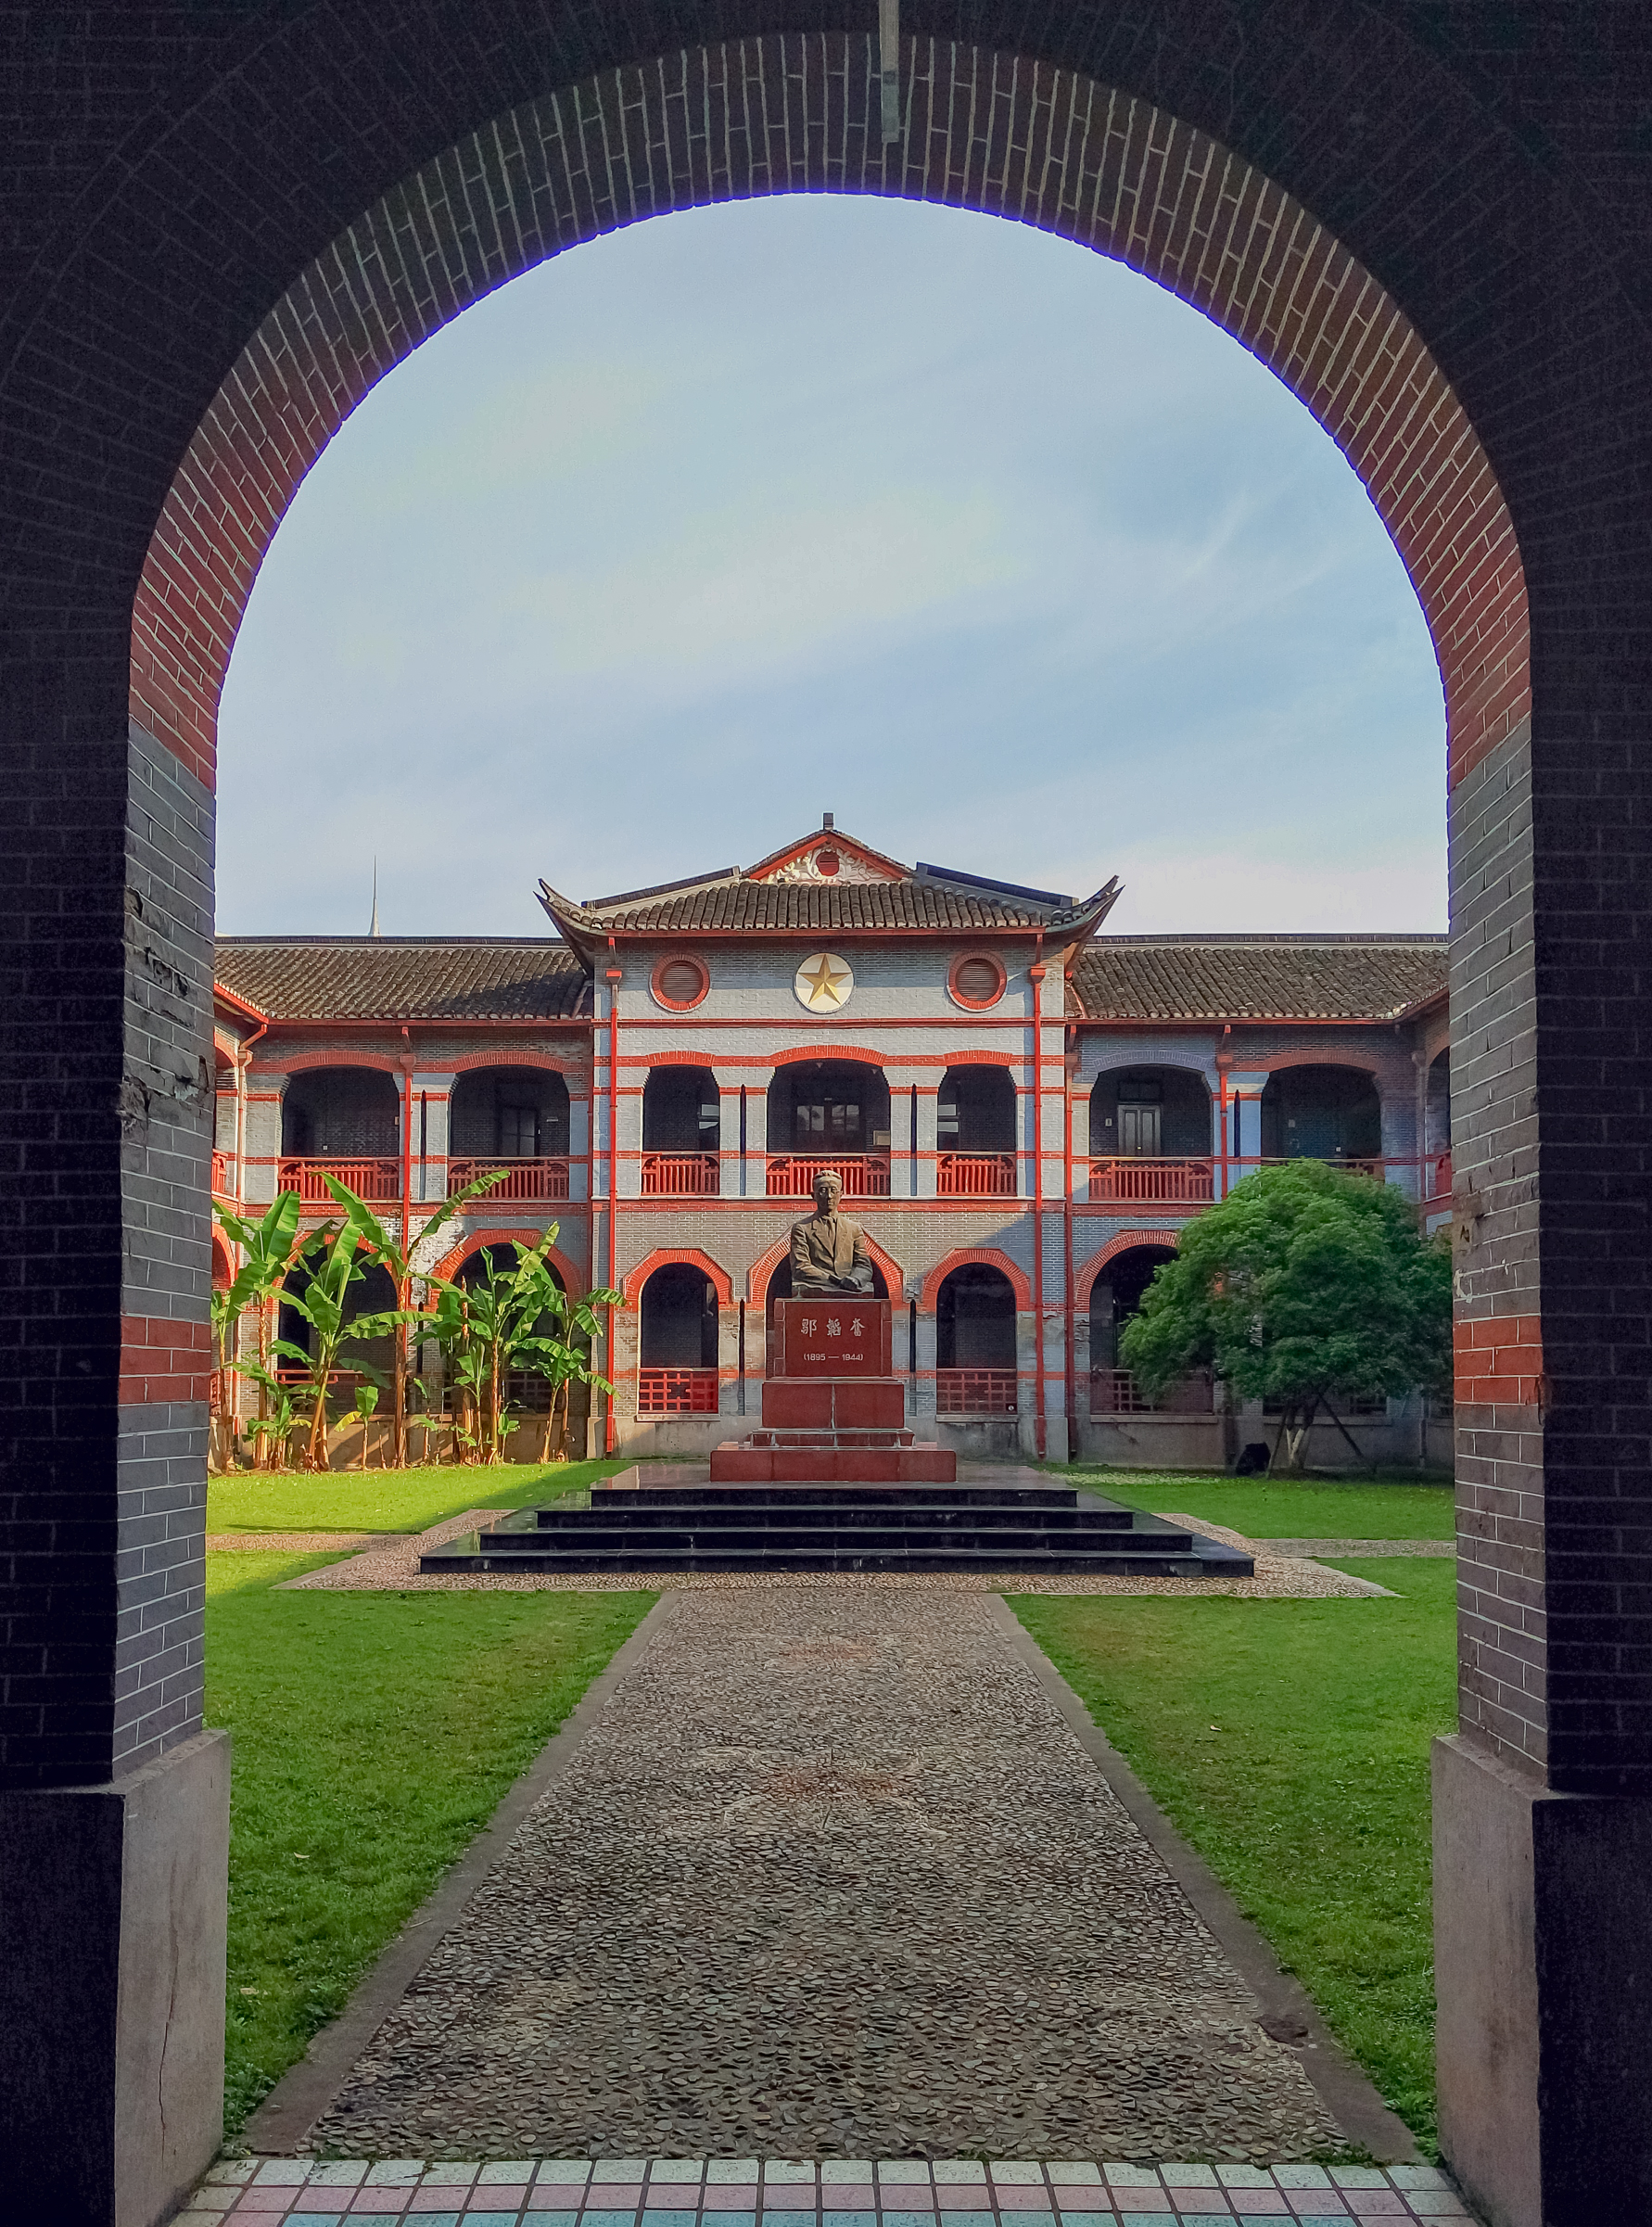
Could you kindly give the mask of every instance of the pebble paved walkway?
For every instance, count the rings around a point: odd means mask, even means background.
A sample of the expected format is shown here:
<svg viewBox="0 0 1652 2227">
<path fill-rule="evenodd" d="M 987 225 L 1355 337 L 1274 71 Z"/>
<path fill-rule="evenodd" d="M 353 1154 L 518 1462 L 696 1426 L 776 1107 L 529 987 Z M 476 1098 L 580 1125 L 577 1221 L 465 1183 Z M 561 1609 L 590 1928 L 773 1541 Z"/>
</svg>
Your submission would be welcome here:
<svg viewBox="0 0 1652 2227">
<path fill-rule="evenodd" d="M 1002 1630 L 997 1605 L 978 1595 L 793 1583 L 783 1589 L 684 1592 L 668 1597 L 655 1640 L 612 1692 L 591 1730 L 313 2129 L 310 2147 L 356 2157 L 1214 2157 L 1264 2164 L 1334 2150 L 1341 2139 L 1297 2056 L 1259 2028 L 1256 2004 Z"/>
<path fill-rule="evenodd" d="M 896 2160 L 761 2165 L 757 2159 L 612 2159 L 429 2164 L 406 2159 L 379 2164 L 280 2159 L 230 2163 L 215 2168 L 181 2218 L 202 2224 L 231 2220 L 235 2227 L 339 2227 L 339 2222 L 400 2219 L 416 2227 L 1373 2227 L 1469 2220 L 1447 2176 L 1431 2168 L 1166 2165 Z"/>
</svg>

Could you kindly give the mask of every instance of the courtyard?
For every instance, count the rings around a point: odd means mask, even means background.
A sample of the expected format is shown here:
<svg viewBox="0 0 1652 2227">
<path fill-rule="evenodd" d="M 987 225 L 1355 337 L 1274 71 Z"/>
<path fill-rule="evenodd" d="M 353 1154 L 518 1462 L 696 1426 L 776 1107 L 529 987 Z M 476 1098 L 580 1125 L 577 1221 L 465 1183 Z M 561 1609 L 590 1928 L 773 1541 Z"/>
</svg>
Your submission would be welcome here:
<svg viewBox="0 0 1652 2227">
<path fill-rule="evenodd" d="M 1436 1484 L 1137 1478 L 1143 1504 L 1291 1545 L 1305 1597 L 1151 1593 L 959 1591 L 938 1581 L 683 1580 L 613 1592 L 579 1579 L 527 1591 L 331 1587 L 405 1537 L 556 1484 L 577 1497 L 586 1472 L 531 1469 L 220 1480 L 210 1518 L 212 1709 L 236 1739 L 228 2000 L 227 2153 L 271 2146 L 257 2109 L 430 1893 L 549 1736 L 647 1616 L 649 1644 L 464 1907 L 302 2132 L 321 2157 L 1188 2157 L 1208 2169 L 1366 2162 L 1304 2072 L 1300 2021 L 1265 2030 L 1253 1992 L 1076 1738 L 1034 1664 L 1041 1657 L 1226 1893 L 1429 2158 L 1434 2144 L 1427 1788 L 1428 1743 L 1449 1720 L 1454 1647 L 1448 1491 Z M 1332 1567 L 1361 1590 L 1315 1598 L 1312 1574 Z"/>
</svg>

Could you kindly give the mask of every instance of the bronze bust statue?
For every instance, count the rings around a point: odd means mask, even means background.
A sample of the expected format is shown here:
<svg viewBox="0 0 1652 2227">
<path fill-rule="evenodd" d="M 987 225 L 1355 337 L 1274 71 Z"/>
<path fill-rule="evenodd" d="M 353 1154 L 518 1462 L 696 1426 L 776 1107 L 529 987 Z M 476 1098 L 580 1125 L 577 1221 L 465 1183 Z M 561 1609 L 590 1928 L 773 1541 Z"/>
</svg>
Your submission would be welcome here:
<svg viewBox="0 0 1652 2227">
<path fill-rule="evenodd" d="M 843 1187 L 841 1178 L 835 1170 L 820 1169 L 813 1183 L 815 1214 L 794 1225 L 791 1232 L 790 1257 L 794 1297 L 831 1293 L 872 1293 L 873 1273 L 861 1226 L 838 1211 Z"/>
</svg>

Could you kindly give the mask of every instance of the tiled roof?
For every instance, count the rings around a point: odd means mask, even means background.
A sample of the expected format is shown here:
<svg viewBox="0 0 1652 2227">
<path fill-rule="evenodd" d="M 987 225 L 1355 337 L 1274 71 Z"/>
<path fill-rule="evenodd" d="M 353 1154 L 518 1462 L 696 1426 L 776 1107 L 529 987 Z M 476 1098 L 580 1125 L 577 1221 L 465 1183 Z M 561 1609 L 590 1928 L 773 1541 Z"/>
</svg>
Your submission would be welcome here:
<svg viewBox="0 0 1652 2227">
<path fill-rule="evenodd" d="M 691 935 L 697 933 L 763 932 L 807 935 L 906 930 L 977 933 L 1017 929 L 1079 930 L 1112 900 L 1112 885 L 1078 906 L 1061 910 L 983 889 L 968 890 L 924 879 L 841 884 L 790 882 L 754 882 L 742 877 L 598 910 L 577 905 L 542 884 L 541 903 L 572 940 L 597 943 L 610 934 Z"/>
<path fill-rule="evenodd" d="M 217 942 L 217 981 L 277 1020 L 489 1021 L 572 1018 L 579 1013 L 586 988 L 585 973 L 567 946 L 549 939 L 300 937 L 231 937 Z"/>
<path fill-rule="evenodd" d="M 1083 950 L 1074 971 L 1074 985 L 1082 1012 L 1088 1018 L 1109 1020 L 1229 1020 L 1256 1019 L 1392 1020 L 1447 986 L 1447 944 L 1445 936 L 1239 936 L 1227 937 L 1098 937 Z"/>
</svg>

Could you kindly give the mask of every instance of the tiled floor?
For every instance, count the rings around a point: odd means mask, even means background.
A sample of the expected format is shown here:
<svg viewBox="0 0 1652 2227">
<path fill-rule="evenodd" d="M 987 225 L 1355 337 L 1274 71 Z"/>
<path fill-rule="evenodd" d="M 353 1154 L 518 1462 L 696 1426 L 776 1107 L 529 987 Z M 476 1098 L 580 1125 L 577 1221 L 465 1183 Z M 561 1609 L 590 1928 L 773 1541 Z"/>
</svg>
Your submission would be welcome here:
<svg viewBox="0 0 1652 2227">
<path fill-rule="evenodd" d="M 186 2221 L 234 2221 L 235 2227 L 337 2227 L 345 2221 L 405 2219 L 420 2227 L 1178 2227 L 1183 2222 L 1238 2221 L 1241 2226 L 1352 2227 L 1352 2222 L 1467 2221 L 1471 2217 L 1445 2174 L 1428 2167 L 1221 2166 L 896 2160 L 788 2164 L 753 2160 L 609 2159 L 487 2164 L 265 2159 L 220 2165 L 180 2217 Z"/>
</svg>

